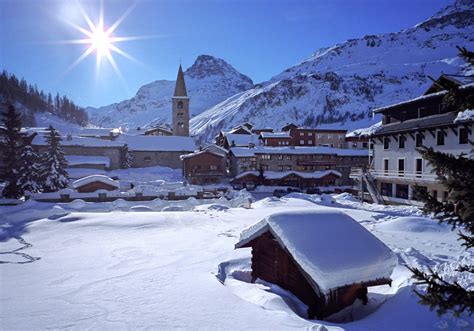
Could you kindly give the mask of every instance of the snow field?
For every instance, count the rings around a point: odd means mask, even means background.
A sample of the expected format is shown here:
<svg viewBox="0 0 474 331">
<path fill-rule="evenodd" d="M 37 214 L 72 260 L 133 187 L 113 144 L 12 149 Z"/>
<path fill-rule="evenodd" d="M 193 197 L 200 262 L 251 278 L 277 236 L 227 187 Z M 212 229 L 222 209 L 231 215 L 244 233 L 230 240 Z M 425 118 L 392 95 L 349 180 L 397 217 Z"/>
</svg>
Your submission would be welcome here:
<svg viewBox="0 0 474 331">
<path fill-rule="evenodd" d="M 449 231 L 433 231 L 431 224 L 414 232 L 401 221 L 395 231 L 390 223 L 396 223 L 400 216 L 418 216 L 412 207 L 374 207 L 356 202 L 344 194 L 337 196 L 317 196 L 264 199 L 252 204 L 252 209 L 237 208 L 216 203 L 195 206 L 192 210 L 168 212 L 132 212 L 128 210 L 144 204 L 140 203 L 123 212 L 118 206 L 78 202 L 67 204 L 28 203 L 14 207 L 1 207 L 0 222 L 3 236 L 0 245 L 0 252 L 5 253 L 24 247 L 20 252 L 39 259 L 29 263 L 17 264 L 19 257 L 14 254 L 0 254 L 0 272 L 1 283 L 0 298 L 0 325 L 2 329 L 44 329 L 48 328 L 87 329 L 163 329 L 176 328 L 199 329 L 296 329 L 309 328 L 317 330 L 395 330 L 472 329 L 472 321 L 464 316 L 458 320 L 448 317 L 439 318 L 425 306 L 418 305 L 404 262 L 426 266 L 432 264 L 449 273 L 462 256 L 469 258 L 456 241 L 457 233 Z M 393 287 L 383 286 L 370 288 L 368 306 L 354 304 L 333 321 L 311 321 L 304 318 L 304 309 L 295 297 L 274 285 L 263 282 L 252 284 L 247 281 L 250 268 L 250 249 L 233 250 L 242 229 L 273 213 L 294 210 L 325 210 L 345 212 L 365 227 L 397 253 L 399 262 L 392 275 Z"/>
</svg>

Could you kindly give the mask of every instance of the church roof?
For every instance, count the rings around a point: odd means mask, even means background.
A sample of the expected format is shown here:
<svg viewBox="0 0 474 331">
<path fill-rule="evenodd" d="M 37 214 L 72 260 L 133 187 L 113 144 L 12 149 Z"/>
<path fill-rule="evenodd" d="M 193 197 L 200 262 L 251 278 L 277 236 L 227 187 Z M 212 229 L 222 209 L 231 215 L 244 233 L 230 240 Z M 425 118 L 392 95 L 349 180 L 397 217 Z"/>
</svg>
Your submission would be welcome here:
<svg viewBox="0 0 474 331">
<path fill-rule="evenodd" d="M 175 86 L 174 97 L 187 97 L 186 84 L 185 86 L 184 74 L 181 66 L 180 64 L 179 68 Z"/>
</svg>

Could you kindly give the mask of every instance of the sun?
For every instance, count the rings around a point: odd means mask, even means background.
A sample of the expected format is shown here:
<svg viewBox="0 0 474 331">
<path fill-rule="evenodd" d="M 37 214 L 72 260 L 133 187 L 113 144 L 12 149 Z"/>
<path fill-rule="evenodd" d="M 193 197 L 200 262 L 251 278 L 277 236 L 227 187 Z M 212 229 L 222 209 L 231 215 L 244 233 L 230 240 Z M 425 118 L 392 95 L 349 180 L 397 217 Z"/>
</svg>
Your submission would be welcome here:
<svg viewBox="0 0 474 331">
<path fill-rule="evenodd" d="M 90 39 L 91 47 L 97 52 L 97 56 L 103 56 L 108 52 L 110 51 L 113 40 L 107 32 L 108 31 L 104 31 L 102 27 L 97 27 L 93 32 L 91 37 Z"/>
<path fill-rule="evenodd" d="M 102 1 L 99 10 L 99 17 L 98 21 L 95 25 L 78 1 L 76 1 L 76 5 L 88 27 L 81 26 L 69 21 L 65 22 L 83 34 L 83 39 L 66 40 L 59 43 L 68 44 L 84 44 L 86 48 L 82 54 L 66 69 L 65 73 L 69 72 L 92 53 L 96 53 L 96 70 L 98 74 L 103 58 L 106 58 L 120 78 L 122 78 L 120 71 L 112 54 L 117 53 L 135 62 L 139 62 L 134 58 L 125 52 L 115 44 L 121 42 L 140 39 L 150 38 L 150 36 L 143 36 L 121 37 L 114 36 L 114 32 L 133 9 L 136 3 L 127 9 L 113 24 L 106 28 L 104 22 L 104 14 Z"/>
</svg>

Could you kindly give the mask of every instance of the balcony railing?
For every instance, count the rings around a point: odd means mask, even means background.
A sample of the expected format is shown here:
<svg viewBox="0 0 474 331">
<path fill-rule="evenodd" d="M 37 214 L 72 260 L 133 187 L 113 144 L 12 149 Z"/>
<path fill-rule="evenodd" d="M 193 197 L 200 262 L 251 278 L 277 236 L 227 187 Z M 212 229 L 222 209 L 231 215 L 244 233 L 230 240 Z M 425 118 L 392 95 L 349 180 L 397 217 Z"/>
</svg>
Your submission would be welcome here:
<svg viewBox="0 0 474 331">
<path fill-rule="evenodd" d="M 400 171 L 378 170 L 370 170 L 370 172 L 374 178 L 379 179 L 384 179 L 382 178 L 391 179 L 401 179 L 425 181 L 432 181 L 434 182 L 438 180 L 436 174 L 424 172 L 412 171 Z"/>
</svg>

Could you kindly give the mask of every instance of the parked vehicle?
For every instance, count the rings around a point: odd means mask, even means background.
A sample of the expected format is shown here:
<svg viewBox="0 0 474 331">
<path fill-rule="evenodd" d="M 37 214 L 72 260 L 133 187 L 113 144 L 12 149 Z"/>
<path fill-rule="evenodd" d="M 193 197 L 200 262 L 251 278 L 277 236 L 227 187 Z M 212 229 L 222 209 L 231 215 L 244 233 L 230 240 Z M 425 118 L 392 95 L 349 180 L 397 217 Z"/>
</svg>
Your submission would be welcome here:
<svg viewBox="0 0 474 331">
<path fill-rule="evenodd" d="M 277 189 L 273 191 L 273 196 L 278 197 L 279 197 L 279 198 L 284 196 L 288 194 L 289 192 L 287 190 L 281 189 Z"/>
<path fill-rule="evenodd" d="M 318 188 L 308 188 L 307 190 L 306 188 L 306 193 L 309 194 L 321 194 L 321 190 Z"/>
</svg>

